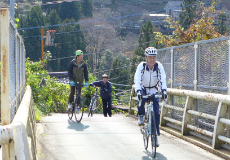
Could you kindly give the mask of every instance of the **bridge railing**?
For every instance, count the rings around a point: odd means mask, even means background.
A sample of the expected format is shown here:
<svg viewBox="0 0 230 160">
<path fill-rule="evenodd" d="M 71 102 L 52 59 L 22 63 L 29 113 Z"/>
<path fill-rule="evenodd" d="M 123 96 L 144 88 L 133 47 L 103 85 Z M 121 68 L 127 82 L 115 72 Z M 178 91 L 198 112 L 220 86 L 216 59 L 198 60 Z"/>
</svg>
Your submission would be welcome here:
<svg viewBox="0 0 230 160">
<path fill-rule="evenodd" d="M 22 38 L 18 32 L 16 27 L 12 19 L 10 18 L 9 13 L 10 13 L 9 9 L 0 9 L 0 38 L 1 70 L 1 121 L 2 125 L 7 125 L 11 123 L 16 113 L 23 96 L 25 89 L 26 76 L 25 73 L 25 62 L 26 56 L 25 50 L 24 43 Z"/>
<path fill-rule="evenodd" d="M 227 143 L 230 144 L 230 139 L 227 135 L 228 125 L 230 125 L 230 119 L 226 117 L 228 117 L 228 112 L 226 111 L 230 109 L 230 95 L 225 95 L 205 92 L 176 89 L 168 88 L 167 90 L 168 96 L 167 103 L 160 103 L 161 108 L 160 111 L 161 114 L 160 119 L 160 123 L 161 127 L 167 126 L 180 131 L 180 137 L 186 136 L 190 134 L 190 131 L 196 132 L 211 138 L 211 144 L 212 149 L 218 149 L 223 147 L 223 145 Z M 216 115 L 209 114 L 202 112 L 197 111 L 195 106 L 197 100 L 199 100 L 216 103 L 218 108 Z M 197 117 L 200 117 L 214 121 L 214 127 L 213 131 L 207 130 L 203 128 L 197 127 L 196 123 Z M 135 95 L 135 89 L 133 84 L 131 93 L 130 102 L 130 114 L 133 114 L 137 109 L 137 105 L 135 105 L 137 98 Z M 172 101 L 173 97 L 179 98 L 183 97 L 184 101 L 183 106 L 176 106 L 172 105 Z M 182 113 L 182 117 L 181 121 L 171 115 L 174 111 L 178 111 Z M 173 124 L 178 127 L 173 127 L 173 125 L 167 125 L 168 123 Z"/>
<path fill-rule="evenodd" d="M 32 91 L 30 86 L 27 86 L 26 91 L 16 114 L 11 124 L 3 126 L 0 126 L 0 144 L 2 147 L 3 156 L 2 159 L 6 159 L 32 160 L 36 160 L 36 133 L 35 114 L 33 100 Z"/>
<path fill-rule="evenodd" d="M 0 144 L 2 147 L 2 159 L 6 160 L 11 159 L 15 159 L 36 160 L 36 140 L 35 136 L 36 131 L 32 92 L 30 87 L 27 87 L 25 93 L 25 85 L 26 81 L 25 70 L 25 50 L 24 43 L 22 38 L 19 34 L 15 25 L 9 14 L 10 13 L 9 9 L 0 9 L 0 43 L 1 65 L 1 115 L 0 138 Z"/>
</svg>

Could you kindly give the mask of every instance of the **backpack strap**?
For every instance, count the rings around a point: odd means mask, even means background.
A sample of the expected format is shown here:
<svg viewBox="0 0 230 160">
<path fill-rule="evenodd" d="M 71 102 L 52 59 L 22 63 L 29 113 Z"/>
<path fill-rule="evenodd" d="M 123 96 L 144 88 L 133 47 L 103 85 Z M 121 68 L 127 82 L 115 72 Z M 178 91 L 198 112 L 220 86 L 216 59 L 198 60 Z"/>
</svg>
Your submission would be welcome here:
<svg viewBox="0 0 230 160">
<path fill-rule="evenodd" d="M 146 63 L 144 61 L 143 66 L 143 68 L 141 72 L 143 75 L 145 71 L 145 69 Z"/>
</svg>

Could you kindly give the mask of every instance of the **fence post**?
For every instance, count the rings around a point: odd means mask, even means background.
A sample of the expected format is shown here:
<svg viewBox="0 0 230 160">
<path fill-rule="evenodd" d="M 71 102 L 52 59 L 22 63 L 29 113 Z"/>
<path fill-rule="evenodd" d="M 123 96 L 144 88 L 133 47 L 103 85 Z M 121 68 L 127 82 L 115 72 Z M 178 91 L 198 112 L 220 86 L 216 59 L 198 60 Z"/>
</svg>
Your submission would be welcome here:
<svg viewBox="0 0 230 160">
<path fill-rule="evenodd" d="M 174 52 L 173 54 L 174 51 L 172 46 L 171 49 L 171 83 L 170 87 L 173 88 L 174 78 L 173 80 L 174 77 L 173 75 L 174 71 L 173 73 L 174 69 L 174 56 L 173 58 Z"/>
<path fill-rule="evenodd" d="M 197 86 L 198 80 L 197 82 L 198 68 L 198 57 L 199 51 L 198 44 L 196 41 L 194 46 L 195 54 L 194 62 L 195 60 L 194 64 L 195 62 L 194 69 L 194 82 L 193 80 L 194 87 L 194 91 L 197 91 Z M 193 110 L 198 111 L 198 104 L 199 100 L 195 99 L 195 104 Z M 193 115 L 194 125 L 196 125 L 197 121 L 197 116 Z"/>
<path fill-rule="evenodd" d="M 191 118 L 192 118 L 191 114 L 190 114 L 186 111 L 191 110 L 192 110 L 193 106 L 193 103 L 194 99 L 188 96 L 187 97 L 186 102 L 185 104 L 183 116 L 182 127 L 182 135 L 187 135 L 189 133 L 189 129 L 187 128 L 187 124 L 191 124 Z"/>
<path fill-rule="evenodd" d="M 10 89 L 9 91 L 10 85 L 9 64 L 9 10 L 7 9 L 2 9 L 0 10 L 1 22 L 1 101 L 1 124 L 2 126 L 10 124 Z"/>
<path fill-rule="evenodd" d="M 133 84 L 131 91 L 130 101 L 129 110 L 129 115 L 132 114 L 133 116 L 134 112 L 132 109 L 135 105 L 135 101 L 132 99 L 135 94 L 135 89 Z"/>
<path fill-rule="evenodd" d="M 163 105 L 166 103 L 162 102 L 161 112 L 160 117 L 160 125 L 162 126 L 166 126 L 167 121 L 163 119 L 163 117 L 167 117 L 168 113 L 168 111 L 169 109 Z M 166 101 L 170 104 L 168 105 L 173 105 L 171 104 L 172 100 L 172 95 L 168 95 L 168 100 Z"/>
<path fill-rule="evenodd" d="M 229 73 L 228 85 L 228 89 L 227 94 L 230 95 L 230 38 L 229 36 L 228 43 L 228 64 L 229 72 L 228 75 Z M 229 137 L 230 135 L 229 129 L 229 125 L 227 125 L 227 137 Z M 229 120 L 230 118 L 230 110 L 228 107 L 228 113 L 227 111 L 228 117 Z"/>
<path fill-rule="evenodd" d="M 195 52 L 195 63 L 194 67 L 195 65 L 194 70 L 194 83 L 193 81 L 194 85 L 194 91 L 197 91 L 197 67 L 198 69 L 197 63 L 198 65 L 197 61 L 198 47 L 198 45 L 196 41 L 194 46 Z"/>
<path fill-rule="evenodd" d="M 1 45 L 1 124 L 2 126 L 9 125 L 10 123 L 10 84 L 9 65 L 9 9 L 8 9 L 5 8 L 0 10 L 0 18 L 1 22 L 0 27 L 1 33 L 0 37 Z M 10 144 L 5 144 L 3 145 L 2 146 L 2 159 L 6 159 L 7 158 L 9 153 L 10 153 L 11 148 Z"/>
<path fill-rule="evenodd" d="M 14 52 L 15 56 L 15 83 L 16 81 L 15 90 L 16 104 L 16 108 L 15 106 L 16 110 L 14 111 L 17 111 L 19 103 L 18 105 L 18 90 L 17 83 L 19 83 L 17 80 L 18 77 L 17 72 L 18 63 L 17 59 L 19 58 L 18 55 L 18 49 L 16 48 L 20 47 L 18 45 L 17 32 L 15 32 L 15 54 Z"/>
<path fill-rule="evenodd" d="M 171 88 L 173 88 L 174 78 L 174 47 L 171 47 Z M 170 103 L 169 101 L 167 102 L 172 105 L 174 104 L 174 97 L 172 94 L 171 99 Z M 170 110 L 170 118 L 172 118 L 173 114 L 174 111 L 171 109 L 167 109 Z"/>
<path fill-rule="evenodd" d="M 220 118 L 225 118 L 226 113 L 227 109 L 227 105 L 222 103 L 223 102 L 219 102 L 218 109 L 216 114 L 216 118 L 215 123 L 213 134 L 213 140 L 212 145 L 213 149 L 221 148 L 221 146 L 224 142 L 218 139 L 218 135 L 224 135 L 225 124 L 224 124 L 220 122 L 219 121 Z"/>
</svg>

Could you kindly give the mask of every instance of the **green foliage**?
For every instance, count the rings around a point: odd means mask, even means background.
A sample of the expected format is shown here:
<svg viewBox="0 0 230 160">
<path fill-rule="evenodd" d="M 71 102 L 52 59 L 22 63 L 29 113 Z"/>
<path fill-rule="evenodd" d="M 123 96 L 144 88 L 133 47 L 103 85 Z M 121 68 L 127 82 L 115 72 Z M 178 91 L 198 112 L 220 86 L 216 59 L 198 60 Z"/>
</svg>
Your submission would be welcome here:
<svg viewBox="0 0 230 160">
<path fill-rule="evenodd" d="M 69 19 L 74 18 L 75 21 L 78 21 L 81 17 L 81 7 L 80 2 L 73 2 L 69 3 L 61 3 L 60 7 L 59 16 L 63 22 L 65 19 Z"/>
<path fill-rule="evenodd" d="M 197 0 L 183 0 L 182 7 L 182 12 L 179 13 L 179 22 L 183 29 L 184 28 L 185 30 L 188 29 L 191 24 L 194 23 L 195 19 L 197 13 L 196 12 Z"/>
<path fill-rule="evenodd" d="M 44 67 L 46 60 L 44 63 L 40 61 L 38 62 L 33 62 L 28 59 L 30 58 L 27 58 L 26 65 L 26 72 L 27 80 L 26 85 L 30 85 L 31 86 L 34 100 L 35 106 L 39 109 L 44 113 L 46 114 L 52 112 L 65 112 L 68 101 L 69 89 L 70 91 L 69 85 L 61 84 L 62 83 L 57 83 L 54 78 L 50 78 L 50 77 L 51 76 L 47 75 L 47 72 Z"/>
<path fill-rule="evenodd" d="M 60 7 L 60 3 L 58 4 L 46 5 L 42 5 L 42 9 L 48 16 L 50 14 L 51 10 L 56 10 L 57 14 L 59 11 Z M 42 0 L 42 3 L 51 2 L 55 1 L 57 0 Z"/>
<path fill-rule="evenodd" d="M 61 22 L 61 20 L 58 15 L 56 10 L 54 8 L 53 11 L 52 9 L 50 13 L 47 17 L 47 21 L 48 23 L 46 24 L 50 25 L 54 25 L 62 23 Z"/>
<path fill-rule="evenodd" d="M 111 0 L 110 9 L 112 12 L 116 11 L 118 6 L 117 4 L 117 0 Z"/>
<path fill-rule="evenodd" d="M 51 47 L 46 47 L 45 50 L 47 50 L 49 49 L 51 53 L 53 58 L 57 59 L 59 60 L 53 61 L 52 60 L 49 64 L 49 66 L 52 70 L 53 71 L 65 71 L 68 69 L 68 65 L 73 58 L 74 56 L 75 51 L 78 49 L 82 50 L 85 54 L 85 47 L 86 49 L 84 34 L 79 24 L 74 24 L 76 25 L 63 25 L 58 28 L 58 31 L 62 33 L 63 32 L 79 31 L 69 34 L 61 34 L 55 35 L 55 40 L 54 42 L 59 44 L 61 45 L 54 46 L 50 48 Z M 70 23 L 75 21 L 73 18 L 71 19 L 67 19 L 62 23 Z M 63 57 L 71 57 L 67 59 L 58 59 Z"/>
<path fill-rule="evenodd" d="M 129 60 L 125 55 L 121 54 L 119 54 L 113 61 L 112 68 L 118 68 L 120 69 L 115 69 L 110 71 L 109 77 L 110 79 L 114 78 L 118 78 L 117 79 L 113 79 L 113 83 L 120 83 L 123 79 L 124 81 L 124 76 L 128 76 L 129 74 Z M 127 84 L 127 81 L 125 81 L 124 84 Z M 121 77 L 119 78 L 116 77 Z"/>
<path fill-rule="evenodd" d="M 93 16 L 92 12 L 93 10 L 92 1 L 90 0 L 83 0 L 81 6 L 82 4 L 82 11 L 84 16 L 88 17 L 92 17 Z"/>
<path fill-rule="evenodd" d="M 172 35 L 162 35 L 162 33 L 159 33 L 154 37 L 159 40 L 158 41 L 159 44 L 164 44 L 165 47 L 176 46 L 193 42 L 198 41 L 212 39 L 221 37 L 221 36 L 217 31 L 216 33 L 215 28 L 213 24 L 214 20 L 215 19 L 211 16 L 214 12 L 214 7 L 215 3 L 213 3 L 211 7 L 207 8 L 203 8 L 203 14 L 202 18 L 201 18 L 193 24 L 191 24 L 189 28 L 186 30 L 180 25 L 178 21 L 173 21 L 173 19 L 171 18 L 167 18 L 167 22 L 171 25 L 172 28 L 176 28 L 175 29 Z"/>
<path fill-rule="evenodd" d="M 34 108 L 35 110 L 35 118 L 36 122 L 39 122 L 40 121 L 42 116 L 44 115 L 41 111 L 41 110 L 36 107 L 36 104 Z"/>
<path fill-rule="evenodd" d="M 130 91 L 128 92 L 124 92 L 123 96 L 119 96 L 119 100 L 121 100 L 121 104 L 125 106 L 129 106 L 130 96 Z"/>
<path fill-rule="evenodd" d="M 26 38 L 25 41 L 25 46 L 27 54 L 26 55 L 28 58 L 29 56 L 32 61 L 38 61 L 41 57 L 41 42 L 40 37 L 37 37 L 33 38 Z M 32 7 L 32 8 L 27 16 L 26 22 L 26 26 L 22 25 L 22 26 L 27 27 L 31 27 L 44 26 L 45 23 L 44 22 L 45 18 L 44 17 L 40 6 L 35 6 L 37 7 Z M 30 36 L 34 36 L 41 35 L 41 32 L 39 28 L 36 29 L 25 30 L 22 34 L 25 37 Z M 25 20 L 22 20 L 22 24 L 24 21 Z"/>
<path fill-rule="evenodd" d="M 113 52 L 109 51 L 111 50 L 106 50 L 104 54 L 101 58 L 101 64 L 99 68 L 101 70 L 103 70 L 103 73 L 99 72 L 102 74 L 106 74 L 109 75 L 109 71 L 112 65 L 112 63 L 111 63 L 113 60 Z"/>
<path fill-rule="evenodd" d="M 226 24 L 227 18 L 229 18 L 229 14 L 228 16 L 225 12 L 220 12 L 218 16 L 218 22 L 217 31 L 222 35 L 223 35 L 228 32 L 229 32 L 229 28 Z"/>
<path fill-rule="evenodd" d="M 153 26 L 151 22 L 152 21 L 146 21 L 142 27 L 141 30 L 138 41 L 139 45 L 139 47 L 141 47 L 144 51 L 145 49 L 146 48 L 150 46 L 149 42 L 152 41 L 151 35 L 153 35 Z M 135 55 L 139 55 L 144 53 L 136 53 L 135 51 Z"/>
</svg>

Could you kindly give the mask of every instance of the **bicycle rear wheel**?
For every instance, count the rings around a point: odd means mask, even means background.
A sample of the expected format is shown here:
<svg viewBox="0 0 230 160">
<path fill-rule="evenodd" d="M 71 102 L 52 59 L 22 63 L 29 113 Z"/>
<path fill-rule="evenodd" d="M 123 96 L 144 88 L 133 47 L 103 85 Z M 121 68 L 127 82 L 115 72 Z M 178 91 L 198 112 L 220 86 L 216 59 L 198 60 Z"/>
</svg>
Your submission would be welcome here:
<svg viewBox="0 0 230 160">
<path fill-rule="evenodd" d="M 68 116 L 70 120 L 72 120 L 74 109 L 75 103 L 73 101 L 72 106 L 72 108 L 68 108 Z"/>
<path fill-rule="evenodd" d="M 84 104 L 83 97 L 80 95 L 76 100 L 75 109 L 74 114 L 75 112 L 75 118 L 78 123 L 82 120 L 83 115 L 84 111 Z M 78 106 L 77 104 L 78 98 L 80 102 Z"/>
<path fill-rule="evenodd" d="M 90 106 L 89 109 L 88 117 L 91 115 L 92 118 L 94 111 L 96 107 L 96 100 L 94 96 L 93 97 L 91 100 Z"/>
<path fill-rule="evenodd" d="M 157 149 L 156 142 L 156 135 L 157 137 L 156 133 L 156 129 L 155 116 L 154 112 L 152 110 L 151 114 L 152 124 L 150 128 L 151 128 L 151 136 L 152 150 L 152 154 L 155 159 L 156 156 L 156 147 Z"/>
</svg>

